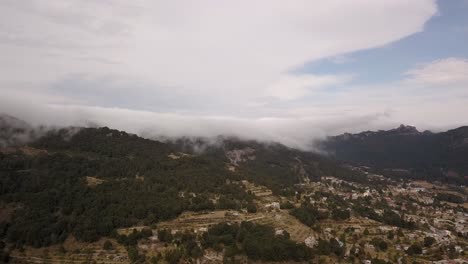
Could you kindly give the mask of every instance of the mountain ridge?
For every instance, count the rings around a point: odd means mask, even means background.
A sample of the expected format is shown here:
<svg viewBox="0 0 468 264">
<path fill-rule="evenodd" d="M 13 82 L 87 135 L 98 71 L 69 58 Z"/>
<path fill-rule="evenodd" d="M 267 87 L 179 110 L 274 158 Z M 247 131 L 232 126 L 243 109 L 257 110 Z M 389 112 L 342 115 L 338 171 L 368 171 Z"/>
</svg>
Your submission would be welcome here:
<svg viewBox="0 0 468 264">
<path fill-rule="evenodd" d="M 410 171 L 409 176 L 430 180 L 439 180 L 467 184 L 468 166 L 468 132 L 468 126 L 464 126 L 442 132 L 435 133 L 428 131 L 420 132 L 415 127 L 402 125 L 397 128 L 388 130 L 368 131 L 354 134 L 346 133 L 341 135 L 329 137 L 318 144 L 321 150 L 338 160 L 356 165 L 365 165 L 383 171 L 389 171 L 397 169 L 404 169 Z"/>
</svg>

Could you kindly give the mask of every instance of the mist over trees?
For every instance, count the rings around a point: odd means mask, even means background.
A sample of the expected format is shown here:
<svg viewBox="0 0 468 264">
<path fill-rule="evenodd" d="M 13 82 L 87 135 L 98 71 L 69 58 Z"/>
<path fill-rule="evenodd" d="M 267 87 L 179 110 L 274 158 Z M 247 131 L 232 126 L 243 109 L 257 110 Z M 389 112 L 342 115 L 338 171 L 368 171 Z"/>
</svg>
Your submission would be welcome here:
<svg viewBox="0 0 468 264">
<path fill-rule="evenodd" d="M 61 243 L 71 234 L 81 241 L 95 241 L 104 236 L 110 236 L 116 228 L 127 227 L 140 223 L 150 224 L 176 217 L 185 210 L 198 211 L 220 209 L 247 210 L 254 213 L 256 209 L 252 202 L 253 197 L 237 184 L 242 179 L 267 186 L 277 193 L 286 193 L 289 187 L 300 182 L 293 169 L 297 161 L 291 157 L 300 156 L 304 161 L 305 169 L 311 179 L 319 179 L 321 175 L 328 175 L 336 173 L 359 178 L 358 174 L 347 171 L 338 165 L 314 154 L 304 153 L 279 145 L 266 146 L 255 142 L 256 160 L 241 165 L 235 173 L 226 168 L 227 160 L 223 148 L 234 148 L 249 144 L 234 140 L 226 141 L 222 148 L 213 148 L 199 155 L 187 155 L 177 159 L 169 158 L 171 153 L 178 151 L 180 146 L 141 138 L 137 136 L 105 127 L 81 129 L 71 137 L 66 129 L 52 131 L 28 145 L 32 148 L 44 150 L 31 155 L 18 150 L 14 152 L 0 152 L 0 194 L 3 202 L 15 207 L 11 222 L 1 222 L 0 235 L 19 246 L 28 245 L 39 247 Z"/>
</svg>

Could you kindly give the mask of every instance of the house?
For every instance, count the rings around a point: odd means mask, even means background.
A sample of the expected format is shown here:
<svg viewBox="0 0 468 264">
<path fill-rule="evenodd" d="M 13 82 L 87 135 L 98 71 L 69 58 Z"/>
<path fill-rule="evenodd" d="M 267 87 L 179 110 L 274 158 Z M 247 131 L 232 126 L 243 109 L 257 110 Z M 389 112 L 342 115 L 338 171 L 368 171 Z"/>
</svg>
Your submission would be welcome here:
<svg viewBox="0 0 468 264">
<path fill-rule="evenodd" d="M 312 236 L 307 237 L 304 241 L 305 245 L 309 247 L 310 248 L 312 248 L 318 244 L 318 242 L 316 238 Z"/>
<path fill-rule="evenodd" d="M 278 202 L 273 202 L 264 206 L 266 207 L 264 208 L 271 209 L 275 209 L 279 210 L 280 208 L 280 203 Z"/>
<path fill-rule="evenodd" d="M 282 229 L 277 229 L 276 228 L 275 233 L 276 236 L 283 235 L 285 231 Z"/>
<path fill-rule="evenodd" d="M 374 250 L 375 248 L 372 244 L 366 243 L 365 246 L 366 249 Z"/>
</svg>

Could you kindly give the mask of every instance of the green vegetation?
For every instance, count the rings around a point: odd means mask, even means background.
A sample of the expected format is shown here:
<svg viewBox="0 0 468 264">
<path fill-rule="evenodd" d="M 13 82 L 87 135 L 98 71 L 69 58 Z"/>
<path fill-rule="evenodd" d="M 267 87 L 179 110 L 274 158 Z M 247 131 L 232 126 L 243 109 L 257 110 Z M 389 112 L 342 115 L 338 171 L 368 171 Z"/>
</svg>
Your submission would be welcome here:
<svg viewBox="0 0 468 264">
<path fill-rule="evenodd" d="M 349 210 L 343 209 L 334 209 L 332 212 L 332 218 L 335 220 L 345 220 L 350 218 L 350 214 Z"/>
<path fill-rule="evenodd" d="M 235 263 L 247 257 L 248 261 L 315 262 L 334 262 L 342 260 L 350 248 L 346 261 L 355 263 L 367 260 L 377 263 L 397 262 L 404 253 L 415 256 L 401 260 L 434 258 L 438 255 L 448 258 L 463 256 L 459 247 L 466 244 L 466 235 L 458 225 L 448 225 L 460 221 L 467 210 L 458 204 L 466 200 L 463 187 L 448 186 L 446 193 L 441 192 L 442 188 L 417 191 L 418 182 L 406 183 L 347 169 L 323 157 L 275 144 L 268 145 L 222 137 L 217 145 L 205 145 L 203 140 L 182 139 L 172 143 L 161 143 L 107 128 L 53 131 L 24 148 L 0 149 L 0 262 L 8 262 L 10 251 L 15 262 L 17 254 L 32 255 L 28 246 L 41 247 L 58 244 L 45 250 L 46 261 L 57 256 L 65 258 L 79 254 L 81 250 L 65 250 L 65 239 L 73 236 L 80 242 L 93 242 L 104 237 L 103 243 L 90 244 L 100 253 L 90 257 L 98 261 L 122 254 L 123 245 L 130 261 L 136 263 L 193 263 L 207 260 L 202 255 L 213 250 L 223 256 L 223 263 Z M 423 241 L 418 230 L 428 232 L 433 228 L 449 230 L 458 237 L 450 236 L 450 243 L 434 246 L 435 238 L 427 236 Z M 241 156 L 245 149 L 249 156 L 234 164 L 230 150 Z M 279 211 L 266 208 L 274 201 L 282 201 Z M 380 225 L 399 227 L 394 231 L 385 231 Z M 414 243 L 405 253 L 399 246 Z M 307 235 L 307 245 L 314 244 L 312 249 L 296 241 L 304 241 Z M 417 224 L 404 219 L 416 219 L 427 218 Z M 287 213 L 297 218 L 303 225 L 291 220 Z M 206 233 L 198 233 L 204 226 L 209 226 Z M 219 223 L 224 215 L 230 223 Z M 428 254 L 420 257 L 423 245 Z M 182 218 L 170 221 L 187 210 Z M 195 147 L 205 149 L 202 153 L 194 151 Z M 213 210 L 228 210 L 228 212 L 207 212 Z M 430 221 L 431 216 L 443 221 Z M 158 243 L 152 232 L 157 231 Z M 160 220 L 166 222 L 158 229 Z M 367 247 L 369 242 L 376 250 Z M 324 174 L 330 177 L 320 180 Z M 91 249 L 84 253 L 92 255 Z"/>
<path fill-rule="evenodd" d="M 323 240 L 321 238 L 318 242 L 318 245 L 316 246 L 315 251 L 318 255 L 329 255 L 334 254 L 335 256 L 342 257 L 344 253 L 344 249 L 336 239 L 332 238 L 328 240 Z"/>
<path fill-rule="evenodd" d="M 159 229 L 157 233 L 158 237 L 158 239 L 162 242 L 171 242 L 173 238 L 173 237 L 170 230 L 166 229 Z"/>
<path fill-rule="evenodd" d="M 287 201 L 280 204 L 280 206 L 281 209 L 291 209 L 295 208 L 294 204 L 293 204 L 289 201 Z"/>
<path fill-rule="evenodd" d="M 103 249 L 106 250 L 112 250 L 113 248 L 113 247 L 112 243 L 108 240 L 107 239 L 103 245 Z"/>
<path fill-rule="evenodd" d="M 216 249 L 225 248 L 227 252 L 226 256 L 231 257 L 237 254 L 246 254 L 251 260 L 276 261 L 286 261 L 290 260 L 299 261 L 306 260 L 311 257 L 311 250 L 303 244 L 299 244 L 290 240 L 287 235 L 275 235 L 275 231 L 272 227 L 246 222 L 239 224 L 234 224 L 222 223 L 211 227 L 203 236 L 202 245 L 206 248 L 212 248 Z"/>
<path fill-rule="evenodd" d="M 133 229 L 133 232 L 128 235 L 114 235 L 119 243 L 125 246 L 133 246 L 137 245 L 138 240 L 149 237 L 152 235 L 152 231 L 149 229 L 143 229 L 140 231 L 135 230 L 137 229 Z"/>
<path fill-rule="evenodd" d="M 418 255 L 422 254 L 422 247 L 418 244 L 412 244 L 406 251 L 407 254 L 410 255 Z"/>
<path fill-rule="evenodd" d="M 424 247 L 430 247 L 436 242 L 435 238 L 428 236 L 424 238 Z"/>
<path fill-rule="evenodd" d="M 370 219 L 390 225 L 403 228 L 411 229 L 415 228 L 415 223 L 410 221 L 405 221 L 401 216 L 390 209 L 385 209 L 382 216 L 376 213 L 374 209 L 371 208 L 364 205 L 358 204 L 354 204 L 353 208 L 355 212 L 364 217 L 368 217 Z"/>
<path fill-rule="evenodd" d="M 449 193 L 438 193 L 435 199 L 439 201 L 443 201 L 460 204 L 464 203 L 464 199 L 461 196 Z"/>
<path fill-rule="evenodd" d="M 372 238 L 371 244 L 377 249 L 381 251 L 386 251 L 388 247 L 387 241 L 386 243 L 383 239 L 378 238 L 374 238 L 373 240 Z"/>
<path fill-rule="evenodd" d="M 329 153 L 333 153 L 339 159 L 348 162 L 373 167 L 379 173 L 398 178 L 424 179 L 430 181 L 436 180 L 450 183 L 467 184 L 468 167 L 465 157 L 468 157 L 468 148 L 464 141 L 468 136 L 468 127 L 465 126 L 442 133 L 420 133 L 415 130 L 410 132 L 406 131 L 407 127 L 403 127 L 388 131 L 364 132 L 358 134 L 333 137 L 321 143 L 321 147 Z M 398 168 L 396 170 L 385 168 Z"/>
<path fill-rule="evenodd" d="M 325 213 L 322 213 L 317 210 L 318 209 L 314 207 L 310 204 L 304 203 L 298 208 L 295 208 L 290 211 L 290 214 L 294 216 L 300 221 L 304 224 L 308 226 L 312 226 L 319 220 L 325 219 L 329 216 Z"/>
<path fill-rule="evenodd" d="M 224 148 L 255 147 L 256 159 L 241 165 L 235 173 L 226 169 L 226 159 L 223 148 L 210 148 L 200 155 L 188 155 L 174 160 L 167 155 L 179 152 L 179 143 L 171 144 L 145 139 L 105 127 L 104 128 L 64 129 L 52 132 L 32 143 L 32 147 L 45 150 L 45 154 L 27 155 L 20 152 L 6 154 L 0 152 L 0 193 L 1 201 L 16 208 L 9 223 L 0 223 L 0 236 L 19 246 L 24 245 L 40 247 L 63 242 L 72 233 L 79 241 L 95 241 L 104 236 L 110 236 L 115 229 L 143 223 L 147 225 L 174 218 L 185 210 L 196 211 L 226 209 L 255 211 L 252 201 L 253 195 L 246 192 L 239 184 L 240 179 L 248 179 L 257 184 L 265 184 L 274 191 L 284 193 L 299 181 L 293 169 L 297 164 L 296 156 L 301 157 L 304 168 L 311 179 L 319 179 L 321 175 L 339 172 L 344 175 L 347 170 L 317 155 L 290 149 L 280 145 L 267 146 L 260 143 L 225 140 Z M 89 175 L 95 183 L 89 184 Z M 215 203 L 215 196 L 220 197 Z"/>
<path fill-rule="evenodd" d="M 250 213 L 256 213 L 257 211 L 257 207 L 254 205 L 256 204 L 250 203 L 247 205 L 247 212 Z"/>
<path fill-rule="evenodd" d="M 175 264 L 179 263 L 179 261 L 183 256 L 183 252 L 179 249 L 169 249 L 165 254 L 164 258 L 167 262 L 171 264 Z"/>
</svg>

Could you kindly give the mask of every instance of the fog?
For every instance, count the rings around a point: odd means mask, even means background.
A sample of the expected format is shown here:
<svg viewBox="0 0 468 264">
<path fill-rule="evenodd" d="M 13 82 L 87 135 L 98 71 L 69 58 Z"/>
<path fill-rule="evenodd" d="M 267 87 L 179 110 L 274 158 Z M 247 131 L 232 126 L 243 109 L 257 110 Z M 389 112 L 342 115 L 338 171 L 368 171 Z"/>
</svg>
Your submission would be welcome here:
<svg viewBox="0 0 468 264">
<path fill-rule="evenodd" d="M 288 146 L 305 150 L 314 150 L 314 141 L 322 139 L 329 135 L 334 135 L 346 132 L 357 132 L 368 129 L 393 128 L 399 124 L 389 121 L 386 113 L 350 118 L 332 118 L 328 117 L 320 118 L 240 118 L 217 116 L 200 116 L 169 113 L 159 113 L 116 108 L 91 107 L 68 105 L 47 105 L 29 101 L 12 100 L 1 100 L 0 112 L 23 120 L 34 127 L 42 126 L 46 129 L 54 129 L 73 126 L 84 127 L 99 127 L 104 126 L 125 131 L 129 133 L 133 133 L 146 138 L 155 139 L 173 140 L 183 137 L 202 137 L 215 144 L 217 136 L 232 137 L 248 140 L 255 140 L 263 142 L 277 142 Z"/>
</svg>

